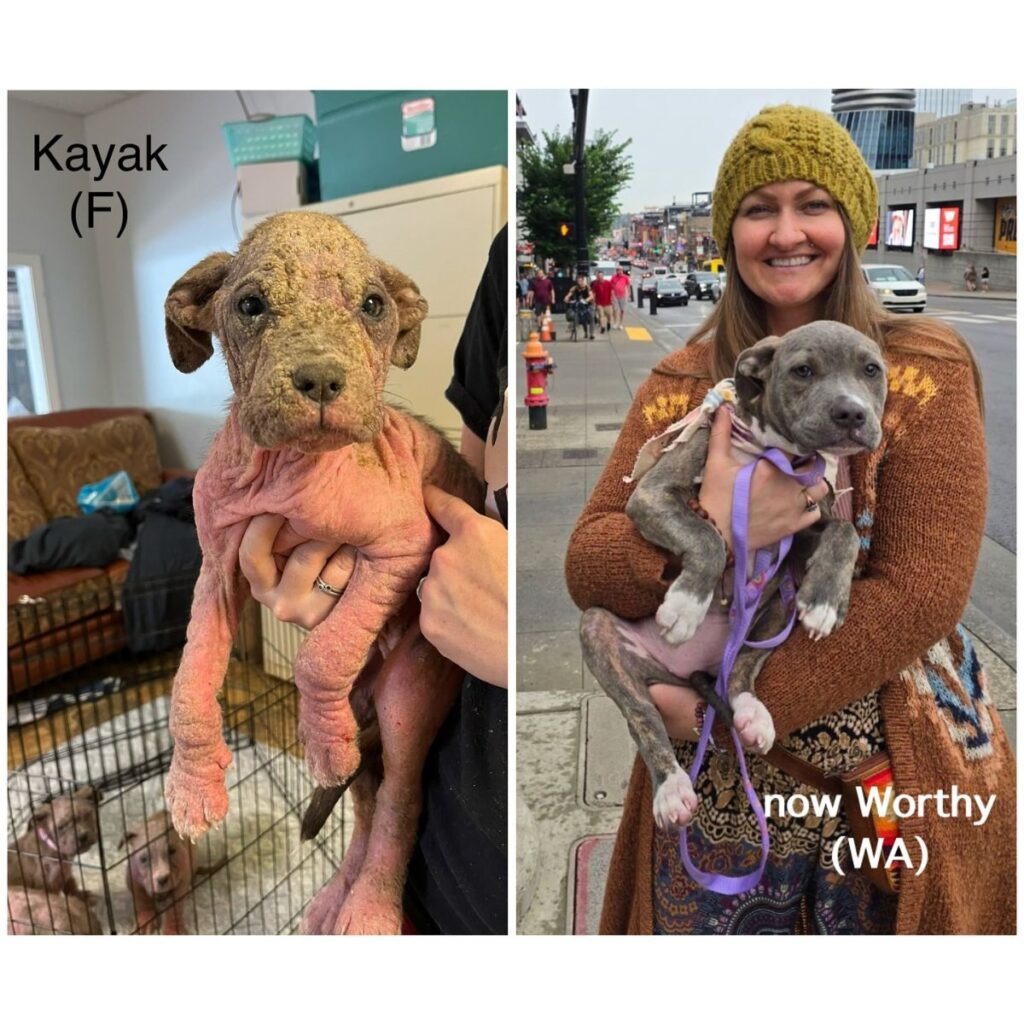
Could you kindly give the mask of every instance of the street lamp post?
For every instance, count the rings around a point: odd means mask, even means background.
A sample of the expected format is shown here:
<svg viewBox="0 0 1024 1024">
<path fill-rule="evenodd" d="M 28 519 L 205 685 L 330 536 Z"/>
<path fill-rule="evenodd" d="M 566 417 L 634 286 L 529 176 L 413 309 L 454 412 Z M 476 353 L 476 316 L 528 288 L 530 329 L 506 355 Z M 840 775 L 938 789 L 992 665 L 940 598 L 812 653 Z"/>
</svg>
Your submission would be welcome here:
<svg viewBox="0 0 1024 1024">
<path fill-rule="evenodd" d="M 589 253 L 586 229 L 585 178 L 585 142 L 586 120 L 589 90 L 583 89 L 570 90 L 574 109 L 574 126 L 573 130 L 574 148 L 574 157 L 575 225 L 577 244 L 577 273 L 583 273 L 589 278 Z"/>
</svg>

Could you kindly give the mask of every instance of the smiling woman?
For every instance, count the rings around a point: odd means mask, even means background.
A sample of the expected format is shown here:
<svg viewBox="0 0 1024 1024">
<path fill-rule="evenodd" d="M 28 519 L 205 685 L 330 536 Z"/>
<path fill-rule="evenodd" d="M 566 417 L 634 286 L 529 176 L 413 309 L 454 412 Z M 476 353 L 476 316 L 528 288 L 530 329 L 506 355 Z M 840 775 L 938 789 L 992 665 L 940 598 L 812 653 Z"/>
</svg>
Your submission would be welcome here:
<svg viewBox="0 0 1024 1024">
<path fill-rule="evenodd" d="M 843 254 L 846 232 L 837 204 L 824 189 L 804 180 L 765 185 L 743 198 L 733 227 L 732 242 L 735 270 L 752 292 L 767 305 L 770 331 L 781 335 L 791 328 L 820 317 L 824 305 L 826 288 L 834 280 Z"/>
</svg>

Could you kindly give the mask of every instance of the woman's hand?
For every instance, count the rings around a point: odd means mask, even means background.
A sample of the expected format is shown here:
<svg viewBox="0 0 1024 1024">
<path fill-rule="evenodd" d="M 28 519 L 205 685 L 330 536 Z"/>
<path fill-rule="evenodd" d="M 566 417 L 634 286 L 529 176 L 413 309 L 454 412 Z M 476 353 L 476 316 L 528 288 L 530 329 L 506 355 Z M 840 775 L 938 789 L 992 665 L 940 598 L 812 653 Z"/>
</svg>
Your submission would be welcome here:
<svg viewBox="0 0 1024 1024">
<path fill-rule="evenodd" d="M 311 629 L 324 620 L 337 604 L 338 597 L 320 590 L 316 585 L 317 577 L 337 591 L 344 591 L 356 563 L 356 549 L 346 544 L 339 548 L 330 543 L 310 540 L 299 535 L 281 515 L 264 514 L 253 518 L 244 533 L 239 552 L 240 568 L 248 581 L 254 598 L 269 609 L 280 620 Z"/>
<path fill-rule="evenodd" d="M 424 637 L 446 657 L 480 679 L 502 687 L 507 687 L 507 532 L 499 522 L 477 512 L 462 500 L 428 484 L 423 490 L 426 507 L 431 516 L 448 534 L 448 539 L 433 552 L 428 572 L 420 589 L 420 627 Z"/>
<path fill-rule="evenodd" d="M 807 499 L 818 503 L 828 495 L 828 485 L 823 479 L 806 488 L 764 460 L 760 460 L 754 471 L 751 482 L 748 533 L 748 550 L 752 551 L 769 546 L 812 525 L 821 517 L 820 509 L 816 507 L 807 512 Z M 708 455 L 699 496 L 699 501 L 732 548 L 731 525 L 733 493 L 736 476 L 744 464 L 737 459 L 731 444 L 731 415 L 728 407 L 722 406 L 717 410 L 712 427 Z"/>
</svg>

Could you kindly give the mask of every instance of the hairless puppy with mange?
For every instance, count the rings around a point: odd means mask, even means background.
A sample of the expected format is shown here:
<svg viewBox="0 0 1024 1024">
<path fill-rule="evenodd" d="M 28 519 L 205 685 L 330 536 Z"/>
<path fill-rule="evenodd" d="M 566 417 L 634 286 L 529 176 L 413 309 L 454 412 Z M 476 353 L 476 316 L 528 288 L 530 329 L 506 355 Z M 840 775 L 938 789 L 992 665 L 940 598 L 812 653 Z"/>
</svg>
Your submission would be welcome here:
<svg viewBox="0 0 1024 1024">
<path fill-rule="evenodd" d="M 321 787 L 350 784 L 361 767 L 361 750 L 379 730 L 380 751 L 364 755 L 380 771 L 364 772 L 354 790 L 356 831 L 337 879 L 317 899 L 306 926 L 321 932 L 399 932 L 401 923 L 401 894 L 422 800 L 420 776 L 427 750 L 454 698 L 460 674 L 423 640 L 413 620 L 395 646 L 397 617 L 425 572 L 441 534 L 425 511 L 422 489 L 429 482 L 479 508 L 483 487 L 442 435 L 418 419 L 385 404 L 382 396 L 390 365 L 408 368 L 416 357 L 427 304 L 410 278 L 370 254 L 362 241 L 333 216 L 290 212 L 268 218 L 243 240 L 235 257 L 222 252 L 205 258 L 173 285 L 165 302 L 167 338 L 175 367 L 192 373 L 212 356 L 211 333 L 220 339 L 234 393 L 227 422 L 214 440 L 194 487 L 196 522 L 204 555 L 182 661 L 174 682 L 170 725 L 176 746 L 166 788 L 167 805 L 177 832 L 194 839 L 223 818 L 229 805 L 224 779 L 231 757 L 223 738 L 218 696 L 248 585 L 239 568 L 239 546 L 250 519 L 265 512 L 284 516 L 299 538 L 355 547 L 355 570 L 334 609 L 306 640 L 295 661 L 295 681 L 300 694 L 299 727 L 311 773 Z"/>
</svg>

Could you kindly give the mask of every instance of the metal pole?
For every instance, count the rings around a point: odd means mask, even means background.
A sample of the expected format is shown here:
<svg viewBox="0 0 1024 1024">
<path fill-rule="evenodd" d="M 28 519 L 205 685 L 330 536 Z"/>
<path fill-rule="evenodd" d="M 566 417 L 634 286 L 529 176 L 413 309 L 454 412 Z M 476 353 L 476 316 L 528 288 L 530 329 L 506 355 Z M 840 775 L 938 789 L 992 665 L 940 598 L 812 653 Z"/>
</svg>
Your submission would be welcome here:
<svg viewBox="0 0 1024 1024">
<path fill-rule="evenodd" d="M 574 154 L 575 172 L 574 177 L 575 199 L 575 233 L 577 241 L 577 274 L 582 273 L 589 279 L 589 251 L 586 233 L 585 168 L 585 145 L 586 121 L 589 89 L 571 90 L 574 109 Z"/>
</svg>

